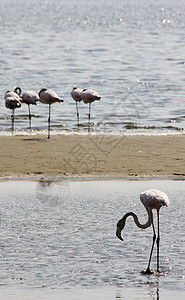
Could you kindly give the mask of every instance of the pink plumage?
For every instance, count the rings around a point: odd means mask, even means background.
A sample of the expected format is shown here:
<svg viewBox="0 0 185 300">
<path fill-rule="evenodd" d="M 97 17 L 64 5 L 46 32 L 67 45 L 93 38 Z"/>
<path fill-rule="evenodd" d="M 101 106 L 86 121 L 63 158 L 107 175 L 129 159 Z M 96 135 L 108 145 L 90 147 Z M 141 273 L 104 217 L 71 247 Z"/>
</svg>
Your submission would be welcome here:
<svg viewBox="0 0 185 300">
<path fill-rule="evenodd" d="M 36 92 L 29 90 L 25 91 L 24 92 L 22 95 L 22 101 L 28 105 L 33 104 L 31 105 L 36 105 L 36 102 L 40 100 L 39 96 Z"/>
<path fill-rule="evenodd" d="M 48 104 L 52 104 L 56 102 L 63 102 L 63 100 L 59 98 L 59 97 L 54 91 L 50 89 L 42 88 L 39 93 L 40 101 L 43 103 Z"/>
<path fill-rule="evenodd" d="M 81 89 L 77 87 L 73 87 L 72 92 L 71 90 L 71 95 L 74 100 L 74 101 L 78 102 L 82 101 L 81 92 L 82 94 L 82 89 Z"/>
<path fill-rule="evenodd" d="M 84 103 L 91 103 L 95 101 L 96 100 L 100 100 L 101 98 L 97 92 L 93 90 L 89 89 L 84 89 L 81 94 L 81 97 Z"/>
<path fill-rule="evenodd" d="M 150 190 L 145 191 L 140 194 L 140 199 L 144 206 L 153 209 L 160 209 L 161 206 L 169 206 L 170 204 L 169 198 L 168 198 L 167 194 L 161 191 L 153 189 L 148 189 Z"/>
</svg>

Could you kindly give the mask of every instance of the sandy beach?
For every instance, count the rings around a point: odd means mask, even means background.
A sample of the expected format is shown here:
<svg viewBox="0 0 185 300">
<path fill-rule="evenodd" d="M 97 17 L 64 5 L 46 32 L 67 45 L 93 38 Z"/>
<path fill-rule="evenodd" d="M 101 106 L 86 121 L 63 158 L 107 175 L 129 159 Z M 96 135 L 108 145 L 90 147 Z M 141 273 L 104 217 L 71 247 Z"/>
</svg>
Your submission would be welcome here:
<svg viewBox="0 0 185 300">
<path fill-rule="evenodd" d="M 15 177 L 24 177 L 37 176 L 41 177 L 48 176 L 101 176 L 113 177 L 144 176 L 178 176 L 182 177 L 185 176 L 185 135 L 146 136 L 142 135 L 128 136 L 115 136 L 95 135 L 91 134 L 87 135 L 81 135 L 76 134 L 72 135 L 60 135 L 52 136 L 49 141 L 46 136 L 11 136 L 7 137 L 1 136 L 0 141 L 1 145 L 0 150 L 1 161 L 0 168 L 0 178 Z"/>
</svg>

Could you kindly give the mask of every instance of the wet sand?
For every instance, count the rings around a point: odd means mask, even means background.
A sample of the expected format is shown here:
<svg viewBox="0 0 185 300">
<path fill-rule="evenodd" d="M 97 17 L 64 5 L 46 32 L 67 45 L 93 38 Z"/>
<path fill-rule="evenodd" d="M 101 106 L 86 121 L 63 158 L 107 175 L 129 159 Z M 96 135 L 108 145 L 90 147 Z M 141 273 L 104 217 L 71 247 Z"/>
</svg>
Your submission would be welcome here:
<svg viewBox="0 0 185 300">
<path fill-rule="evenodd" d="M 128 136 L 115 136 L 95 135 L 91 134 L 83 135 L 73 134 L 75 135 L 53 135 L 49 141 L 46 136 L 18 136 L 0 137 L 0 155 L 1 159 L 0 168 L 0 178 L 28 177 L 35 176 L 41 177 L 48 176 L 92 176 L 123 177 L 150 176 L 185 177 L 185 135 L 146 136 L 142 135 Z"/>
</svg>

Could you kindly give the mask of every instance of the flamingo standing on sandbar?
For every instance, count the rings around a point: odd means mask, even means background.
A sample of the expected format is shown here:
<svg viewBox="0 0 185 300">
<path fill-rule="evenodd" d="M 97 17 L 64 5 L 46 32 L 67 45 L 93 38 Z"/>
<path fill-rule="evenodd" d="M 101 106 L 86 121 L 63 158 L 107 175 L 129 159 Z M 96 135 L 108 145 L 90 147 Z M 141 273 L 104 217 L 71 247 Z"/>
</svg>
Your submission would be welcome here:
<svg viewBox="0 0 185 300">
<path fill-rule="evenodd" d="M 35 92 L 30 90 L 26 90 L 22 95 L 22 102 L 26 103 L 28 106 L 29 122 L 29 128 L 31 131 L 31 117 L 30 104 L 34 105 L 38 105 L 37 104 L 36 102 L 40 100 L 39 95 Z"/>
<path fill-rule="evenodd" d="M 91 107 L 91 103 L 95 101 L 96 100 L 100 100 L 101 98 L 96 91 L 88 89 L 83 89 L 82 94 L 81 92 L 81 97 L 83 101 L 85 104 L 89 103 L 89 111 L 88 118 L 90 124 L 90 119 Z"/>
<path fill-rule="evenodd" d="M 12 111 L 11 119 L 12 121 L 12 131 L 14 131 L 14 111 L 16 108 L 20 108 L 21 106 L 21 97 L 20 99 L 18 92 L 17 94 L 18 88 L 17 88 L 13 91 L 8 91 L 6 92 L 4 97 L 5 101 L 5 104 L 6 108 L 11 109 Z"/>
<path fill-rule="evenodd" d="M 140 194 L 140 199 L 146 210 L 148 214 L 148 220 L 145 225 L 140 223 L 136 214 L 132 212 L 126 213 L 123 217 L 123 218 L 118 221 L 117 226 L 116 236 L 121 240 L 123 241 L 123 239 L 121 235 L 121 232 L 124 228 L 127 217 L 131 216 L 133 217 L 136 224 L 139 228 L 141 228 L 145 229 L 152 225 L 153 231 L 153 241 L 150 255 L 147 269 L 143 272 L 146 274 L 150 274 L 154 273 L 150 270 L 150 264 L 152 256 L 155 240 L 156 240 L 157 245 L 157 272 L 160 272 L 159 267 L 159 243 L 160 239 L 159 228 L 159 211 L 162 206 L 169 206 L 170 202 L 168 197 L 165 193 L 158 190 L 152 189 L 150 189 Z M 157 211 L 157 216 L 158 232 L 157 241 L 156 236 L 153 219 L 153 214 L 152 210 L 154 209 L 158 210 Z"/>
<path fill-rule="evenodd" d="M 48 126 L 48 140 L 50 137 L 50 120 L 51 108 L 51 104 L 55 103 L 56 102 L 63 102 L 63 100 L 58 97 L 58 96 L 53 90 L 45 88 L 42 88 L 39 93 L 40 101 L 41 102 L 49 105 L 49 109 Z"/>
<path fill-rule="evenodd" d="M 74 100 L 76 103 L 77 118 L 78 128 L 79 126 L 79 115 L 78 102 L 81 102 L 82 101 L 81 92 L 82 94 L 82 89 L 81 89 L 77 87 L 73 87 L 73 90 L 71 91 L 71 95 Z"/>
</svg>

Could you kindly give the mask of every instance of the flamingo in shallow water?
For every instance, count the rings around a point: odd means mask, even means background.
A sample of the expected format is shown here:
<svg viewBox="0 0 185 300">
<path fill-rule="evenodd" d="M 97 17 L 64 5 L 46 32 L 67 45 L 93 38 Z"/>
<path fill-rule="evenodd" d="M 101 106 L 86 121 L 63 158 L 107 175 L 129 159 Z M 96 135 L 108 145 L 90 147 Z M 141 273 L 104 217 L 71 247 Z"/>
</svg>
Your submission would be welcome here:
<svg viewBox="0 0 185 300">
<path fill-rule="evenodd" d="M 16 108 L 20 108 L 21 106 L 21 99 L 18 94 L 18 92 L 17 94 L 18 88 L 17 88 L 13 91 L 8 91 L 6 92 L 4 97 L 5 101 L 5 104 L 6 108 L 13 110 L 12 111 L 11 119 L 12 121 L 12 131 L 14 131 L 14 111 Z"/>
<path fill-rule="evenodd" d="M 28 105 L 29 121 L 29 127 L 31 130 L 31 117 L 30 104 L 34 105 L 38 105 L 37 104 L 36 102 L 40 100 L 40 99 L 37 93 L 33 91 L 29 90 L 25 91 L 24 90 L 24 94 L 23 92 L 21 99 L 22 97 L 22 102 L 26 103 Z"/>
<path fill-rule="evenodd" d="M 49 105 L 49 109 L 48 126 L 48 140 L 50 137 L 50 120 L 51 108 L 51 104 L 55 103 L 56 102 L 63 102 L 63 100 L 58 97 L 58 96 L 53 90 L 45 88 L 42 88 L 39 93 L 40 101 L 41 102 Z"/>
<path fill-rule="evenodd" d="M 5 98 L 10 97 L 20 100 L 21 99 L 20 94 L 21 96 L 21 89 L 18 87 L 17 87 L 13 90 L 15 91 L 7 91 L 5 94 L 4 98 L 7 99 Z"/>
<path fill-rule="evenodd" d="M 73 90 L 71 91 L 71 95 L 74 100 L 76 103 L 77 118 L 78 128 L 79 126 L 79 115 L 78 102 L 81 102 L 82 101 L 81 92 L 82 94 L 82 89 L 81 89 L 77 87 L 73 87 Z"/>
<path fill-rule="evenodd" d="M 88 89 L 83 89 L 82 94 L 81 92 L 81 97 L 83 101 L 85 104 L 89 103 L 89 111 L 88 118 L 90 124 L 90 119 L 91 107 L 91 103 L 95 101 L 96 100 L 100 100 L 101 98 L 96 91 Z"/>
<path fill-rule="evenodd" d="M 116 236 L 121 240 L 123 241 L 123 239 L 121 235 L 121 232 L 124 228 L 127 217 L 131 216 L 133 217 L 136 224 L 139 228 L 141 228 L 145 229 L 152 225 L 153 231 L 153 241 L 150 255 L 147 270 L 143 273 L 147 274 L 151 274 L 153 273 L 150 269 L 150 264 L 152 256 L 155 240 L 156 240 L 157 245 L 157 272 L 159 272 L 159 243 L 160 239 L 159 228 L 159 211 L 162 206 L 169 206 L 170 202 L 168 196 L 163 192 L 154 189 L 150 189 L 140 194 L 140 199 L 146 210 L 148 214 L 148 220 L 145 225 L 140 223 L 136 214 L 132 212 L 126 213 L 123 217 L 123 218 L 118 221 L 117 226 Z M 156 236 L 153 219 L 153 214 L 152 210 L 154 209 L 158 210 L 157 211 L 157 220 L 158 228 L 157 241 Z"/>
</svg>

